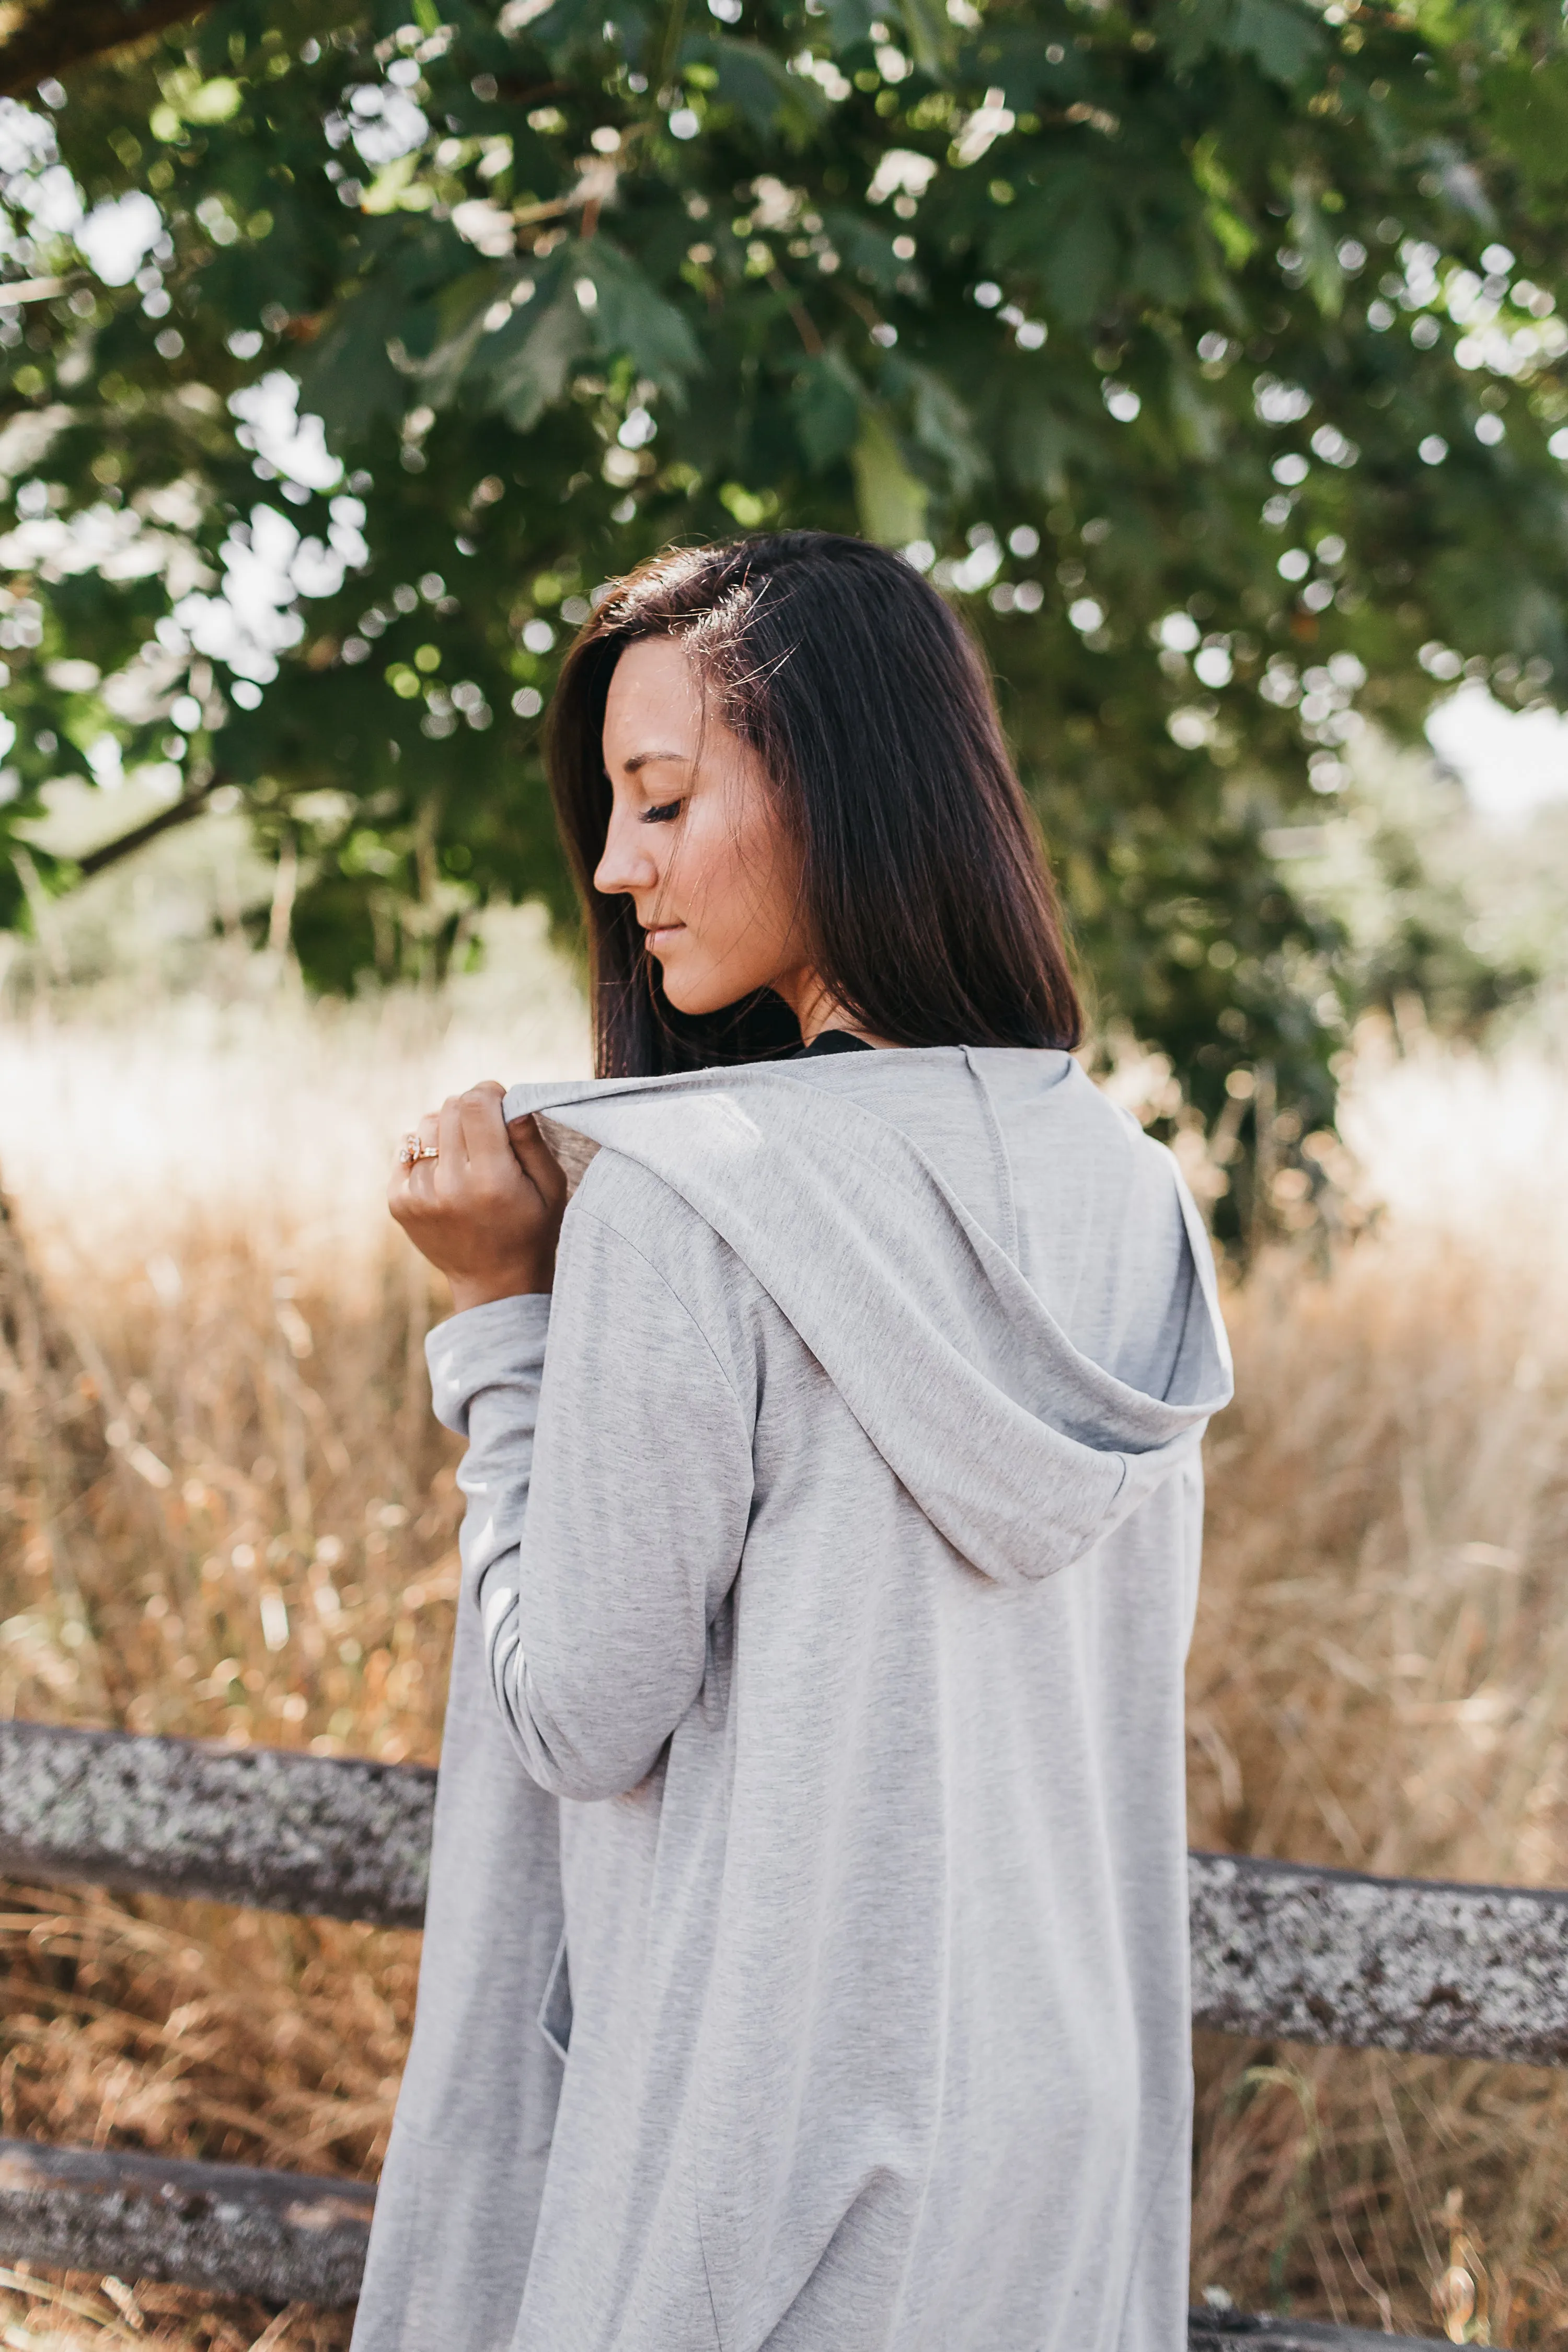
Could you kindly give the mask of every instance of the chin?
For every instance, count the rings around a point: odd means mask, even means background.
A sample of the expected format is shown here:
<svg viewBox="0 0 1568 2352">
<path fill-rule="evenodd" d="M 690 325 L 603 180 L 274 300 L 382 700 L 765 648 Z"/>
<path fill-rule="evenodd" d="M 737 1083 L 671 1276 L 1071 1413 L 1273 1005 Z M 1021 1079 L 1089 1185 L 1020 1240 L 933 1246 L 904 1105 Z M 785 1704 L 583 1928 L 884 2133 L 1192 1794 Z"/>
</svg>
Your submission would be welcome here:
<svg viewBox="0 0 1568 2352">
<path fill-rule="evenodd" d="M 661 966 L 662 992 L 667 1003 L 677 1012 L 689 1017 L 703 1018 L 721 1013 L 740 1002 L 763 983 L 749 982 L 737 988 L 731 979 L 673 972 L 666 966 Z"/>
<path fill-rule="evenodd" d="M 663 993 L 667 1002 L 674 1011 L 689 1017 L 700 1018 L 717 1013 L 737 1000 L 710 990 L 671 983 L 667 976 L 663 984 Z"/>
<path fill-rule="evenodd" d="M 655 955 L 652 960 L 658 964 L 661 992 L 667 1003 L 676 1012 L 688 1016 L 700 1016 L 709 1010 L 708 992 L 689 976 L 671 970 L 669 961 L 663 956 Z"/>
</svg>

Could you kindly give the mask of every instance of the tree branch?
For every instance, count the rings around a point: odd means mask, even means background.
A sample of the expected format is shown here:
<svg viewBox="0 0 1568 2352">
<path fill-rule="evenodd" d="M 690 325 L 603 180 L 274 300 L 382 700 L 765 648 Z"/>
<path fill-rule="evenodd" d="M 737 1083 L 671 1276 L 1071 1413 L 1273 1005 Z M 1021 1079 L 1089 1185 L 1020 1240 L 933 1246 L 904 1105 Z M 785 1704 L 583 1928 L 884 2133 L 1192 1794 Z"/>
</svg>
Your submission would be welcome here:
<svg viewBox="0 0 1568 2352">
<path fill-rule="evenodd" d="M 197 790 L 185 794 L 127 832 L 75 860 L 82 882 L 110 867 L 166 832 L 202 814 L 215 791 L 226 780 L 219 772 Z"/>
<path fill-rule="evenodd" d="M 656 99 L 670 83 L 678 61 L 686 10 L 686 0 L 668 0 L 667 18 L 651 89 Z"/>
<path fill-rule="evenodd" d="M 822 356 L 826 347 L 810 314 L 776 267 L 768 272 L 767 283 L 784 302 L 808 356 L 818 358 Z"/>
<path fill-rule="evenodd" d="M 34 89 L 44 79 L 60 78 L 78 66 L 157 32 L 166 26 L 205 14 L 212 0 L 40 0 L 0 45 L 0 94 L 14 95 Z"/>
</svg>

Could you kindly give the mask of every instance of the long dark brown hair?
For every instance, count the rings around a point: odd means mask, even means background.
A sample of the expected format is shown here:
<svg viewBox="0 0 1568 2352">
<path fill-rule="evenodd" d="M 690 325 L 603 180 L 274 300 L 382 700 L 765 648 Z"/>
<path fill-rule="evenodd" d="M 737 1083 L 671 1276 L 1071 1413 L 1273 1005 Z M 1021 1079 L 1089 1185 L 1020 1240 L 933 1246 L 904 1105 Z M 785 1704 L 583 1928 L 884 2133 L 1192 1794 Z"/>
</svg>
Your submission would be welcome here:
<svg viewBox="0 0 1568 2352">
<path fill-rule="evenodd" d="M 714 713 L 757 751 L 801 859 L 803 914 L 816 971 L 856 1025 L 897 1045 L 1074 1046 L 1082 1024 L 1054 891 L 1029 810 L 1005 750 L 990 681 L 977 652 L 941 596 L 899 554 L 844 535 L 795 530 L 664 552 L 615 583 L 564 657 L 546 741 L 556 816 L 585 908 L 591 955 L 596 1067 L 601 1076 L 646 1075 L 764 1058 L 799 1046 L 794 1014 L 766 989 L 712 1016 L 684 1016 L 668 1003 L 628 897 L 594 888 L 613 803 L 601 741 L 610 677 L 626 646 L 655 635 L 676 639 L 695 664 Z"/>
</svg>

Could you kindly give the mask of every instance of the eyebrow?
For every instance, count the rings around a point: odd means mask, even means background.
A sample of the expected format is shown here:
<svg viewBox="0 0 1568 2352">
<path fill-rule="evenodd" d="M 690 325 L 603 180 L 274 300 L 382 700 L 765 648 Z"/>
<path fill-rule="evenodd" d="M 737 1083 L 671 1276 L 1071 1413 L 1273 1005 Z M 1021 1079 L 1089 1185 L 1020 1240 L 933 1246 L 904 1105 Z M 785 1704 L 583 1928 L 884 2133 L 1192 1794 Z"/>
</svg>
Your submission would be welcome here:
<svg viewBox="0 0 1568 2352">
<path fill-rule="evenodd" d="M 624 773 L 635 774 L 647 765 L 657 762 L 679 764 L 691 764 L 691 755 L 670 750 L 648 750 L 633 754 L 622 763 Z"/>
</svg>

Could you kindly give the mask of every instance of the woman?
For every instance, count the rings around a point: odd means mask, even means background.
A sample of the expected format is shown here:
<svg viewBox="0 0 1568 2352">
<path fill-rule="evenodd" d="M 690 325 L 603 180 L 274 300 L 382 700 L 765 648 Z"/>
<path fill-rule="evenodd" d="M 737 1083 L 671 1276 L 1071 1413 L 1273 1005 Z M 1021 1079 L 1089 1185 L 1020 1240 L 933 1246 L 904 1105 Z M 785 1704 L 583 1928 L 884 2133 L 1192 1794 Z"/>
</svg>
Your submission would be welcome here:
<svg viewBox="0 0 1568 2352">
<path fill-rule="evenodd" d="M 795 532 L 664 556 L 618 584 L 569 654 L 552 713 L 553 790 L 588 912 L 600 1079 L 573 1086 L 474 1089 L 425 1120 L 392 1189 L 394 1214 L 451 1282 L 456 1313 L 429 1343 L 437 1412 L 467 1439 L 464 1570 L 419 2005 L 354 2340 L 363 2352 L 1172 2352 L 1184 2329 L 1190 2109 L 1181 1676 L 1198 1573 L 1201 1429 L 1229 1388 L 1208 1248 L 1172 1160 L 1095 1090 L 1070 1058 L 1079 1021 L 1053 899 L 979 660 L 942 599 L 897 557 L 847 539 Z M 572 1203 L 531 1113 L 598 1147 Z"/>
</svg>

